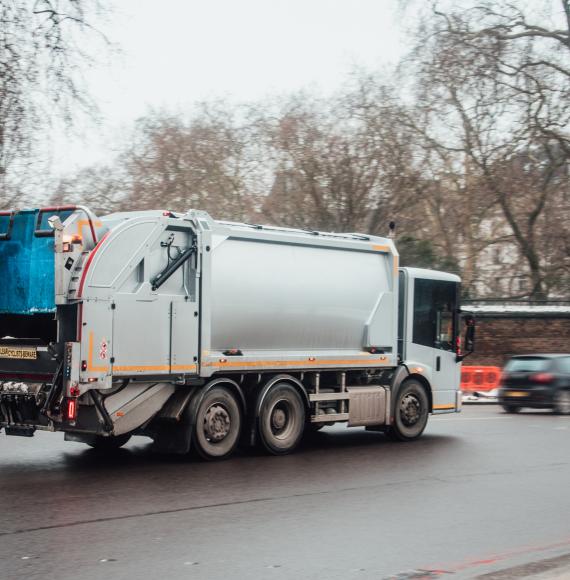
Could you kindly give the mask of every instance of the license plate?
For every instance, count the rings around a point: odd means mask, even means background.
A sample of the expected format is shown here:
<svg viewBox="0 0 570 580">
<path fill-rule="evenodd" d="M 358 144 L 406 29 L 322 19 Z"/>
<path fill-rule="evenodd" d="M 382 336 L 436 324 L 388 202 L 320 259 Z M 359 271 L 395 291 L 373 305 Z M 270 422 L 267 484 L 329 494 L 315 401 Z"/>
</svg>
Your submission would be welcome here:
<svg viewBox="0 0 570 580">
<path fill-rule="evenodd" d="M 0 358 L 10 359 L 14 359 L 37 360 L 37 351 L 36 347 L 22 347 L 0 346 Z"/>
<path fill-rule="evenodd" d="M 507 391 L 505 394 L 506 396 L 511 397 L 525 397 L 529 394 L 527 392 L 517 391 Z"/>
</svg>

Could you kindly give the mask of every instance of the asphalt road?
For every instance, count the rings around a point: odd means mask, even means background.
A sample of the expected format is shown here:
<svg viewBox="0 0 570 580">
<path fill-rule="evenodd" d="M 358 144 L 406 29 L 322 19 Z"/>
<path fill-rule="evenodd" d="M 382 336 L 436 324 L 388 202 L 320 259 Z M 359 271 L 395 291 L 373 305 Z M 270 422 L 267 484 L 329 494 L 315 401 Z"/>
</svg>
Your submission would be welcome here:
<svg viewBox="0 0 570 580">
<path fill-rule="evenodd" d="M 334 426 L 312 437 L 292 456 L 270 457 L 248 452 L 221 463 L 205 463 L 151 454 L 148 441 L 140 437 L 112 456 L 103 457 L 82 445 L 64 442 L 61 434 L 38 433 L 32 440 L 0 436 L 0 579 L 39 579 L 43 580 L 237 578 L 283 579 L 296 578 L 382 579 L 387 578 L 483 578 L 490 580 L 519 577 L 570 578 L 570 417 L 556 417 L 547 412 L 530 412 L 515 416 L 504 415 L 496 406 L 466 406 L 463 413 L 432 418 L 424 437 L 415 443 L 391 444 L 380 434 Z"/>
</svg>

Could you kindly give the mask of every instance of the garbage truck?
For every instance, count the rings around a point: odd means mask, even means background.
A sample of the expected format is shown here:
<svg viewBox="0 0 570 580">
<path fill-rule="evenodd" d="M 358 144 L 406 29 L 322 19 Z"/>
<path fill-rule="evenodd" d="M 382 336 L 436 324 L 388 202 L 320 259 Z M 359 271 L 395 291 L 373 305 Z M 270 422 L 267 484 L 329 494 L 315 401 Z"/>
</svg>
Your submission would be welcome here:
<svg viewBox="0 0 570 580">
<path fill-rule="evenodd" d="M 107 450 L 123 446 L 133 434 L 151 437 L 158 451 L 180 453 L 194 451 L 207 460 L 227 458 L 239 445 L 258 445 L 273 455 L 294 451 L 304 433 L 337 423 L 383 432 L 393 439 L 407 442 L 420 437 L 431 414 L 460 412 L 460 364 L 475 342 L 473 323 L 464 324 L 460 307 L 460 279 L 454 274 L 400 266 L 393 238 L 353 233 L 334 233 L 214 220 L 205 212 L 135 211 L 99 216 L 83 205 L 0 211 L 0 427 L 8 436 L 33 436 L 37 430 L 63 431 L 65 439 Z"/>
</svg>

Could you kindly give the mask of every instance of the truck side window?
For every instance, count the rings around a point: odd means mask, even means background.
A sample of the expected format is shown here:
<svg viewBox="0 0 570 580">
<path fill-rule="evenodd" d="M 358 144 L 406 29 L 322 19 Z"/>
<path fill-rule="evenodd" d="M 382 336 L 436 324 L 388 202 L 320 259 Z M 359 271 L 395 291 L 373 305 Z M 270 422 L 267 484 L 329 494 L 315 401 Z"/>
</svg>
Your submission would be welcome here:
<svg viewBox="0 0 570 580">
<path fill-rule="evenodd" d="M 456 333 L 457 291 L 457 286 L 454 282 L 420 279 L 416 279 L 414 285 L 414 306 L 413 339 L 414 343 L 434 348 L 453 351 Z"/>
</svg>

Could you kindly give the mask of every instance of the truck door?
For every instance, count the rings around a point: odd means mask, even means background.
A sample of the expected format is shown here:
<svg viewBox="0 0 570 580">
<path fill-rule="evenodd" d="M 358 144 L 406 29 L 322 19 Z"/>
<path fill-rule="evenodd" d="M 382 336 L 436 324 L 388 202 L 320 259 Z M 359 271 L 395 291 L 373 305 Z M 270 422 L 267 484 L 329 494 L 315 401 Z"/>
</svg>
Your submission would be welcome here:
<svg viewBox="0 0 570 580">
<path fill-rule="evenodd" d="M 417 278 L 413 280 L 414 289 L 413 308 L 412 350 L 424 357 L 425 362 L 430 361 L 432 369 L 432 386 L 434 398 L 434 410 L 455 409 L 456 392 L 459 387 L 460 373 L 460 366 L 456 359 L 456 339 L 458 331 L 458 302 L 459 284 L 452 281 Z"/>
</svg>

